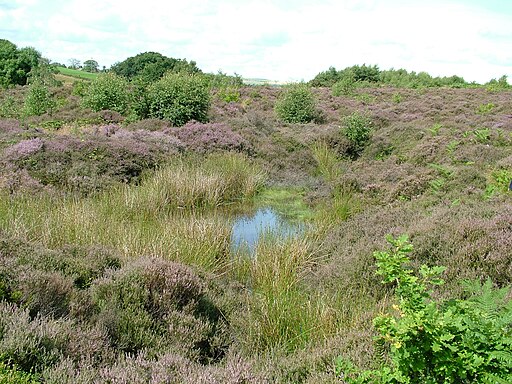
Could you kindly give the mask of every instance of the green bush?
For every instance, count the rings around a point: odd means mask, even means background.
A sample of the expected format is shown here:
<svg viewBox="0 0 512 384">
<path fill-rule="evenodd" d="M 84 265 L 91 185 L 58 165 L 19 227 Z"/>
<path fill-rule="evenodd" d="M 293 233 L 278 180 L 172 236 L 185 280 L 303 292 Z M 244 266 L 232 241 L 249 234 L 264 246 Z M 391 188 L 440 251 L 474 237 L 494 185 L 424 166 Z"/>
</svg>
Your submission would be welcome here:
<svg viewBox="0 0 512 384">
<path fill-rule="evenodd" d="M 288 123 L 307 123 L 313 121 L 318 115 L 316 108 L 316 101 L 310 87 L 305 82 L 288 85 L 280 95 L 275 106 L 275 111 L 279 118 Z"/>
<path fill-rule="evenodd" d="M 359 154 L 369 141 L 373 127 L 373 123 L 368 116 L 355 112 L 350 115 L 345 117 L 342 124 L 342 134 L 347 137 L 351 144 L 350 152 L 353 156 Z"/>
<path fill-rule="evenodd" d="M 24 102 L 24 111 L 25 115 L 30 116 L 39 116 L 45 113 L 51 114 L 52 110 L 54 109 L 56 104 L 52 97 L 48 88 L 44 85 L 38 82 L 31 85 L 28 92 Z"/>
<path fill-rule="evenodd" d="M 149 117 L 162 119 L 170 121 L 174 126 L 181 126 L 192 120 L 203 122 L 208 121 L 208 112 L 210 104 L 210 96 L 207 82 L 203 76 L 186 74 L 168 73 L 159 81 L 151 85 L 148 89 L 148 101 Z"/>
<path fill-rule="evenodd" d="M 422 265 L 419 270 L 419 277 L 409 267 L 410 260 L 408 254 L 414 249 L 404 234 L 395 239 L 389 236 L 388 240 L 392 247 L 392 252 L 382 251 L 374 253 L 377 263 L 377 273 L 383 277 L 383 283 L 394 285 L 396 302 L 393 307 L 397 313 L 379 316 L 373 320 L 379 334 L 377 340 L 380 344 L 389 347 L 389 364 L 378 370 L 358 372 L 345 361 L 337 360 L 338 373 L 352 377 L 347 382 L 354 383 L 512 383 L 512 300 L 506 298 L 511 288 L 494 289 L 490 280 L 483 284 L 479 282 L 466 283 L 467 299 L 454 299 L 438 302 L 433 299 L 429 287 L 445 283 L 439 276 L 446 269 L 442 267 L 429 267 Z"/>
<path fill-rule="evenodd" d="M 129 85 L 128 81 L 123 78 L 112 73 L 108 73 L 99 76 L 93 80 L 85 91 L 85 95 L 83 101 L 83 105 L 95 111 L 108 110 L 112 110 L 122 114 L 126 112 L 129 104 L 129 94 L 128 89 Z"/>
<path fill-rule="evenodd" d="M 343 76 L 340 80 L 335 83 L 331 88 L 333 96 L 347 96 L 352 94 L 353 93 L 356 86 L 355 79 L 353 76 Z"/>
</svg>

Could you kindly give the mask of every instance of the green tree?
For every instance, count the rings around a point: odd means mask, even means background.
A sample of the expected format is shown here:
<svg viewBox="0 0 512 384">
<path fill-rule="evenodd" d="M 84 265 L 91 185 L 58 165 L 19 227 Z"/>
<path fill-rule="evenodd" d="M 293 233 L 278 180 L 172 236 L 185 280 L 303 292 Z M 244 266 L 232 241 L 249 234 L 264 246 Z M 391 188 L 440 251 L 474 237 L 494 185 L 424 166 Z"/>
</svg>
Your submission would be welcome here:
<svg viewBox="0 0 512 384">
<path fill-rule="evenodd" d="M 341 74 L 336 69 L 336 68 L 331 66 L 327 71 L 321 72 L 315 76 L 315 78 L 309 82 L 311 86 L 318 87 L 330 87 L 340 80 Z"/>
<path fill-rule="evenodd" d="M 16 45 L 5 39 L 0 39 L 0 87 L 4 87 L 4 88 L 16 85 L 27 85 L 28 74 L 39 64 L 41 58 L 41 54 L 33 48 L 29 47 L 18 49 Z"/>
<path fill-rule="evenodd" d="M 371 120 L 367 115 L 361 114 L 359 112 L 355 112 L 350 115 L 344 117 L 341 132 L 350 141 L 351 147 L 349 151 L 352 156 L 355 157 L 364 149 L 371 137 L 371 133 L 373 129 L 373 124 Z"/>
<path fill-rule="evenodd" d="M 145 52 L 132 57 L 130 57 L 122 62 L 114 64 L 111 68 L 112 71 L 118 75 L 131 79 L 138 77 L 150 82 L 157 81 L 167 72 L 174 72 L 199 73 L 201 72 L 194 61 L 189 62 L 184 59 L 176 59 L 167 57 L 159 53 L 153 52 Z"/>
<path fill-rule="evenodd" d="M 99 70 L 99 66 L 98 62 L 92 59 L 91 59 L 84 61 L 82 70 L 84 71 L 94 73 L 98 72 Z"/>
</svg>

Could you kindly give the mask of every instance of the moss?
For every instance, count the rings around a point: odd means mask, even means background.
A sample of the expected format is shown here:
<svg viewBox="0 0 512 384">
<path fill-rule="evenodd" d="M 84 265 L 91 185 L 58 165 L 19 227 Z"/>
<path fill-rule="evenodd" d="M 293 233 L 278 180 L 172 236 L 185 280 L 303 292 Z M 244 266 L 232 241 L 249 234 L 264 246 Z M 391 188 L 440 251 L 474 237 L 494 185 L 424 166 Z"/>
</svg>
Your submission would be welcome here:
<svg viewBox="0 0 512 384">
<path fill-rule="evenodd" d="M 304 200 L 304 191 L 299 188 L 283 188 L 275 187 L 263 190 L 256 198 L 255 202 L 257 206 L 269 206 L 273 208 L 284 217 L 293 221 L 305 221 L 313 219 L 314 215 L 313 209 L 306 204 Z"/>
</svg>

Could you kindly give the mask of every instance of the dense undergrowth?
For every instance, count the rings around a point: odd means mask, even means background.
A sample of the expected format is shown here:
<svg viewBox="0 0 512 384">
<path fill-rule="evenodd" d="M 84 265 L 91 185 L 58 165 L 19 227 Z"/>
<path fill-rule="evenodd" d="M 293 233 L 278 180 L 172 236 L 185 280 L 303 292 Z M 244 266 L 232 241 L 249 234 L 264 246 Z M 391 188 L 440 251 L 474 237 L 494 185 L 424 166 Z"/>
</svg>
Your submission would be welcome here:
<svg viewBox="0 0 512 384">
<path fill-rule="evenodd" d="M 373 318 L 391 309 L 393 289 L 381 286 L 373 253 L 385 248 L 386 236 L 407 233 L 414 247 L 409 253 L 411 267 L 443 265 L 445 284 L 432 291 L 431 300 L 467 299 L 461 280 L 487 282 L 507 293 L 512 279 L 512 208 L 509 186 L 512 179 L 512 93 L 505 89 L 469 88 L 464 89 L 428 88 L 354 87 L 348 92 L 327 88 L 308 88 L 304 83 L 298 89 L 310 114 L 303 120 L 296 108 L 284 108 L 287 98 L 279 88 L 230 86 L 210 89 L 208 114 L 188 123 L 174 121 L 155 113 L 142 120 L 133 119 L 132 100 L 121 100 L 119 109 L 94 111 L 87 108 L 86 86 L 49 88 L 53 108 L 41 114 L 27 113 L 24 105 L 29 89 L 22 87 L 1 91 L 0 105 L 0 381 L 60 383 L 201 383 L 332 383 L 354 378 L 354 372 L 374 372 L 391 360 L 389 346 L 374 342 Z M 258 244 L 255 255 L 249 258 L 230 247 L 231 226 L 235 213 L 250 211 L 255 204 L 276 205 L 283 215 L 309 222 L 304 236 L 283 241 L 269 236 Z M 339 361 L 350 361 L 353 367 L 341 373 Z M 300 119 L 286 119 L 288 112 Z"/>
</svg>

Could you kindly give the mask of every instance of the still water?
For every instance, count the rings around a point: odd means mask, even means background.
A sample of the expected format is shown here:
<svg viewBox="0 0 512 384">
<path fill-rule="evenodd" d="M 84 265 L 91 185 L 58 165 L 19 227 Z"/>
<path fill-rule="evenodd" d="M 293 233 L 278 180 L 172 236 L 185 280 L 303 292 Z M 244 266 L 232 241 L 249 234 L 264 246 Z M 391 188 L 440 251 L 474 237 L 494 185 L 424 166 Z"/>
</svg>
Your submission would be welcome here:
<svg viewBox="0 0 512 384">
<path fill-rule="evenodd" d="M 242 250 L 250 254 L 254 253 L 258 240 L 266 235 L 270 235 L 276 238 L 287 238 L 301 233 L 304 229 L 304 224 L 292 223 L 285 220 L 275 211 L 271 208 L 259 208 L 254 214 L 241 216 L 236 219 L 232 228 L 231 239 L 231 243 L 232 247 L 235 251 Z"/>
</svg>

